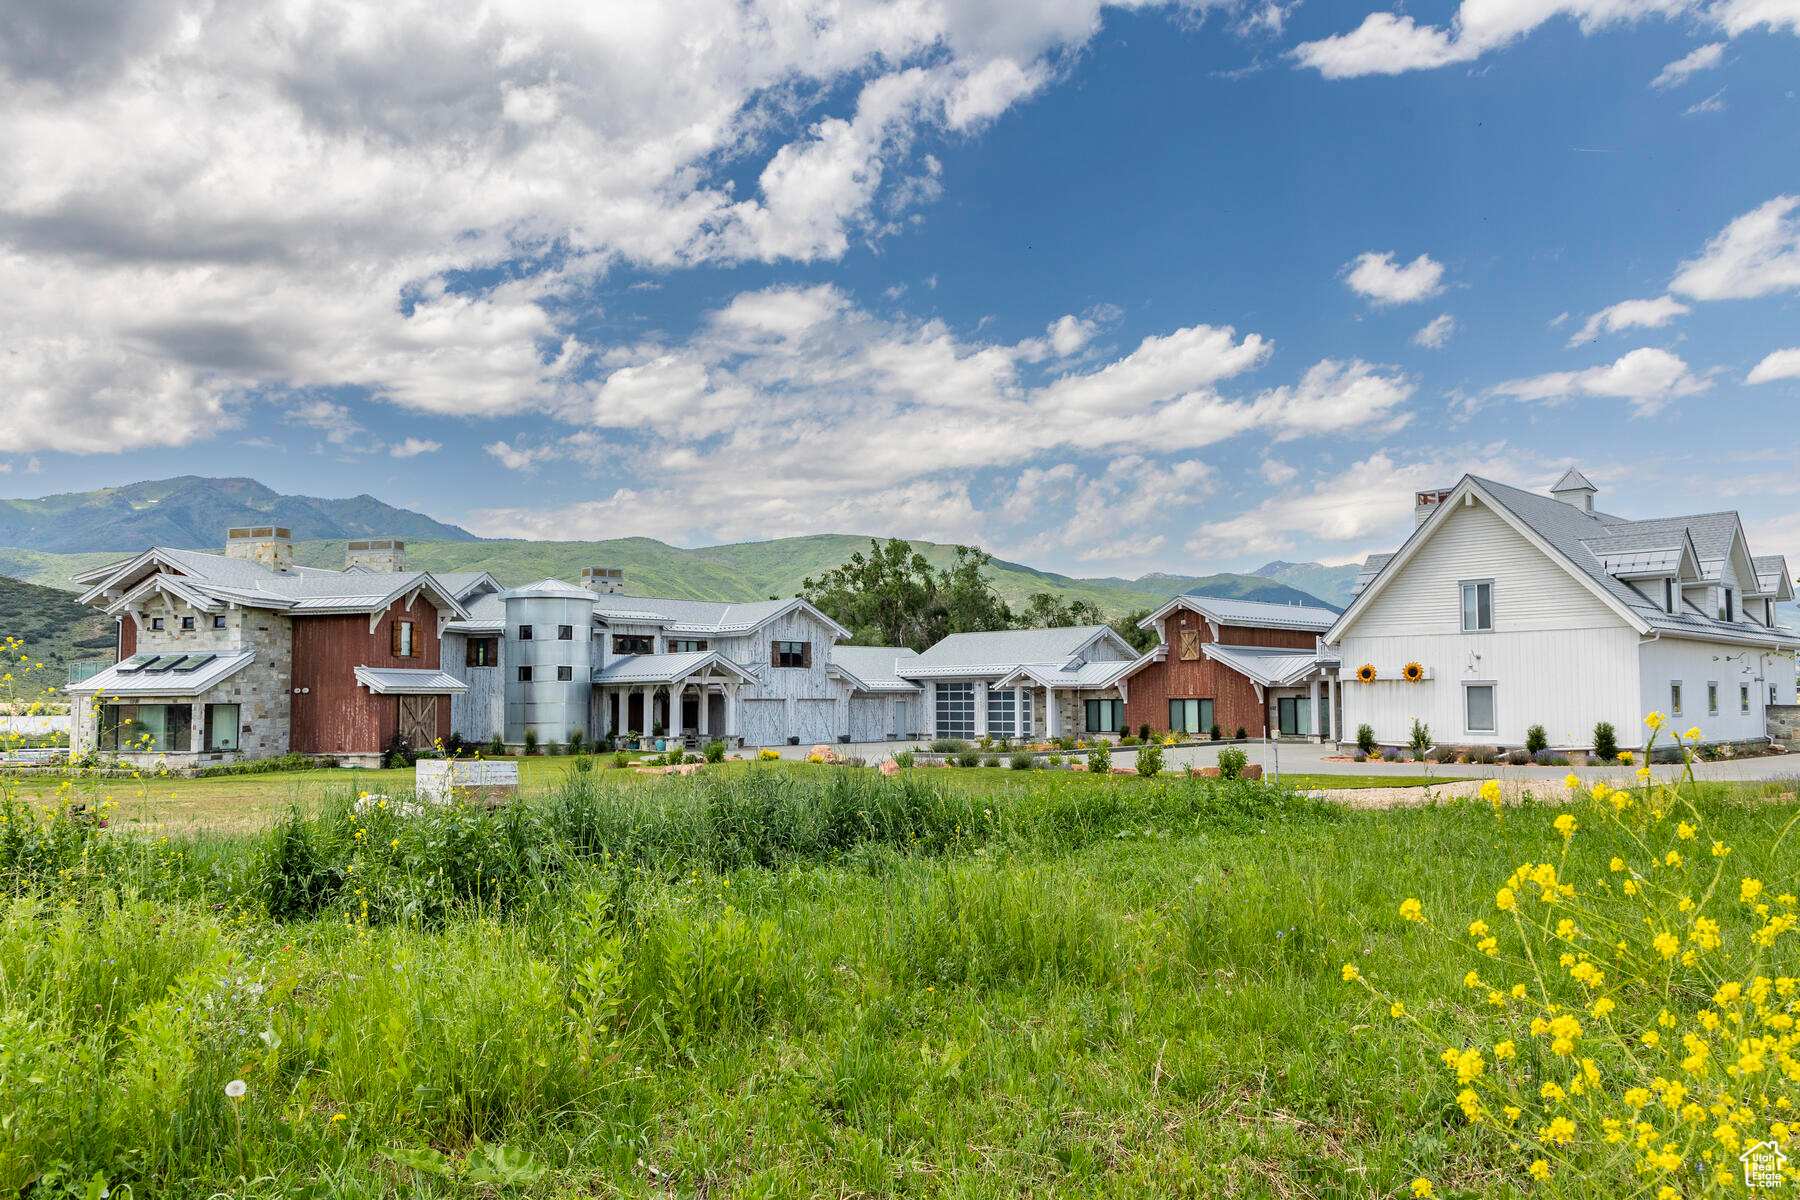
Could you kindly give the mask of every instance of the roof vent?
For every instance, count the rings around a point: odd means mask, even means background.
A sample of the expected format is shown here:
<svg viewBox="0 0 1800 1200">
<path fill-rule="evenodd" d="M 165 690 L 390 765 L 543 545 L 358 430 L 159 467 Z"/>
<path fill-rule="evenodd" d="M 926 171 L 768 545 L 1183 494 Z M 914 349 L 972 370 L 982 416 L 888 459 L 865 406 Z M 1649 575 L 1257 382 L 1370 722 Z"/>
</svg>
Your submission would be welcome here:
<svg viewBox="0 0 1800 1200">
<path fill-rule="evenodd" d="M 405 541 L 392 538 L 351 539 L 346 546 L 345 570 L 356 569 L 376 573 L 399 573 L 405 570 Z"/>
<path fill-rule="evenodd" d="M 1550 490 L 1550 494 L 1557 499 L 1587 513 L 1593 513 L 1593 499 L 1598 489 L 1577 469 L 1572 466 Z"/>
<path fill-rule="evenodd" d="M 292 570 L 292 537 L 289 528 L 272 526 L 238 527 L 228 529 L 225 557 L 255 562 L 279 573 Z"/>
<path fill-rule="evenodd" d="M 597 594 L 619 594 L 623 592 L 623 569 L 615 568 L 583 567 L 580 573 L 580 585 Z"/>
</svg>

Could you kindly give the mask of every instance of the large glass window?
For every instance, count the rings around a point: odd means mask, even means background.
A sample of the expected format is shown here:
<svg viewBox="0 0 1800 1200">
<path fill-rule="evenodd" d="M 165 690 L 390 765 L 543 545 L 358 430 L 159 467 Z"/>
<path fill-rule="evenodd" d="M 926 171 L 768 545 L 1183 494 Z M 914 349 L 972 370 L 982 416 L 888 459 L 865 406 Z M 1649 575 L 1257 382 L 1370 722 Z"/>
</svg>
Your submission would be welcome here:
<svg viewBox="0 0 1800 1200">
<path fill-rule="evenodd" d="M 151 704 L 147 705 L 103 705 L 100 719 L 99 744 L 102 750 L 163 753 L 190 751 L 192 747 L 191 706 L 184 704 L 173 705 Z"/>
<path fill-rule="evenodd" d="M 1086 733 L 1119 733 L 1124 723 L 1123 701 L 1119 700 L 1085 700 L 1086 720 Z"/>
<path fill-rule="evenodd" d="M 1468 733 L 1482 733 L 1493 734 L 1497 732 L 1494 684 L 1465 684 L 1465 726 Z"/>
<path fill-rule="evenodd" d="M 974 683 L 959 683 L 939 683 L 935 685 L 936 725 L 936 736 L 968 739 L 975 737 Z"/>
<path fill-rule="evenodd" d="M 1029 736 L 1032 728 L 1031 693 L 1024 689 L 990 689 L 988 693 L 988 734 L 995 738 L 1011 739 Z"/>
<path fill-rule="evenodd" d="M 1214 700 L 1209 699 L 1173 699 L 1169 701 L 1169 728 L 1171 732 L 1207 735 L 1214 723 Z"/>
<path fill-rule="evenodd" d="M 1493 627 L 1492 598 L 1492 581 L 1469 581 L 1462 583 L 1462 629 L 1466 632 L 1478 632 L 1491 631 Z"/>
<path fill-rule="evenodd" d="M 654 637 L 649 635 L 637 635 L 615 634 L 613 638 L 613 654 L 618 655 L 627 655 L 650 654 L 654 652 Z"/>
<path fill-rule="evenodd" d="M 210 704 L 205 707 L 204 720 L 204 749 L 209 752 L 226 752 L 239 750 L 239 731 L 240 709 L 238 704 Z"/>
</svg>

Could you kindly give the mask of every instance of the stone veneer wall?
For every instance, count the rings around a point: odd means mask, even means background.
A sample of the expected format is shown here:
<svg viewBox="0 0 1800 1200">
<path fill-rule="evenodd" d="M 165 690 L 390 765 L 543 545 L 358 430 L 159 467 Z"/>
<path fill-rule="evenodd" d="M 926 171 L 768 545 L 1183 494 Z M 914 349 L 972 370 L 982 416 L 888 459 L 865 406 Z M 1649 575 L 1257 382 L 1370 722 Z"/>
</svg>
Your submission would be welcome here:
<svg viewBox="0 0 1800 1200">
<path fill-rule="evenodd" d="M 1766 710 L 1768 735 L 1778 741 L 1791 746 L 1800 745 L 1800 705 L 1769 705 Z"/>
<path fill-rule="evenodd" d="M 235 753 L 209 753 L 184 749 L 153 756 L 173 766 L 277 757 L 289 751 L 292 675 L 290 619 L 282 614 L 260 609 L 227 609 L 224 629 L 212 628 L 213 615 L 183 605 L 157 603 L 141 615 L 136 647 L 138 653 L 234 653 L 246 648 L 256 652 L 251 664 L 198 697 L 136 695 L 128 702 L 146 704 L 193 704 L 193 731 L 197 743 L 203 732 L 204 704 L 233 703 L 240 705 L 239 750 Z M 95 748 L 99 723 L 91 699 L 83 697 L 73 707 L 72 744 L 77 755 Z M 184 631 L 180 628 L 182 617 L 194 617 L 196 629 Z M 163 617 L 165 628 L 155 631 L 149 624 L 153 617 Z"/>
</svg>

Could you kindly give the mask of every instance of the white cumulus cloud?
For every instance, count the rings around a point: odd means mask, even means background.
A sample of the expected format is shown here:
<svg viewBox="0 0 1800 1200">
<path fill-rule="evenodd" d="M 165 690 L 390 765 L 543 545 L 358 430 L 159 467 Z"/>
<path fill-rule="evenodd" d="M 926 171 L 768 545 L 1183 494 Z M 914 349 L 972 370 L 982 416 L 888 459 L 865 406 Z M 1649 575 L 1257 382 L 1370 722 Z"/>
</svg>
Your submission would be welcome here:
<svg viewBox="0 0 1800 1200">
<path fill-rule="evenodd" d="M 1681 264 L 1671 285 L 1671 291 L 1699 300 L 1751 299 L 1800 288 L 1800 195 L 1780 195 L 1731 221 L 1726 228 L 1708 242 L 1700 256 Z"/>
<path fill-rule="evenodd" d="M 1411 339 L 1412 344 L 1428 349 L 1439 349 L 1446 345 L 1457 328 L 1457 323 L 1453 315 L 1445 313 L 1438 316 L 1416 332 Z"/>
<path fill-rule="evenodd" d="M 1661 348 L 1645 347 L 1631 351 L 1610 364 L 1577 371 L 1557 372 L 1503 382 L 1489 390 L 1495 396 L 1522 401 L 1553 401 L 1581 397 L 1618 398 L 1630 401 L 1635 416 L 1654 414 L 1673 400 L 1707 391 L 1711 383 L 1694 375 L 1682 358 Z"/>
<path fill-rule="evenodd" d="M 1593 340 L 1602 334 L 1640 327 L 1657 328 L 1663 327 L 1676 317 L 1691 312 L 1689 307 L 1668 294 L 1657 298 L 1622 301 L 1592 314 L 1580 329 L 1568 340 L 1567 347 L 1572 348 Z"/>
<path fill-rule="evenodd" d="M 423 439 L 409 436 L 402 441 L 389 447 L 389 454 L 396 458 L 408 458 L 435 452 L 442 449 L 442 443 L 431 439 Z"/>
<path fill-rule="evenodd" d="M 1678 86 L 1698 72 L 1717 68 L 1723 61 L 1726 44 L 1721 41 L 1701 46 L 1681 58 L 1667 64 L 1651 82 L 1651 88 L 1662 89 Z"/>
<path fill-rule="evenodd" d="M 1345 281 L 1353 291 L 1380 306 L 1415 302 L 1440 293 L 1445 266 L 1423 253 L 1407 264 L 1396 264 L 1394 252 L 1366 252 L 1345 267 Z"/>
<path fill-rule="evenodd" d="M 1754 367 L 1744 381 L 1748 384 L 1757 384 L 1786 379 L 1800 379 L 1800 347 L 1773 351 Z"/>
</svg>

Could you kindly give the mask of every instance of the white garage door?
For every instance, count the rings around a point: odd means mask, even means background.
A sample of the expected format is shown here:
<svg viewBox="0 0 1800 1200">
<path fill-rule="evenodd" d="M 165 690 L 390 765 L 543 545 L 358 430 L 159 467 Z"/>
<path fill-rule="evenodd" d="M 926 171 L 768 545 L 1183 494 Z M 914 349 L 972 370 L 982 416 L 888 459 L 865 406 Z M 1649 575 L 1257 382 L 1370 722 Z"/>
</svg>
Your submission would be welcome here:
<svg viewBox="0 0 1800 1200">
<path fill-rule="evenodd" d="M 885 700 L 881 698 L 852 698 L 850 702 L 850 732 L 853 742 L 871 742 L 884 740 L 887 731 L 885 725 Z"/>
<path fill-rule="evenodd" d="M 739 720 L 744 743 L 749 746 L 766 746 L 783 744 L 786 740 L 785 717 L 785 701 L 778 699 L 746 699 L 739 704 Z"/>
<path fill-rule="evenodd" d="M 796 728 L 792 731 L 800 736 L 802 746 L 835 742 L 840 731 L 836 729 L 836 701 L 829 699 L 800 699 L 795 702 Z"/>
</svg>

